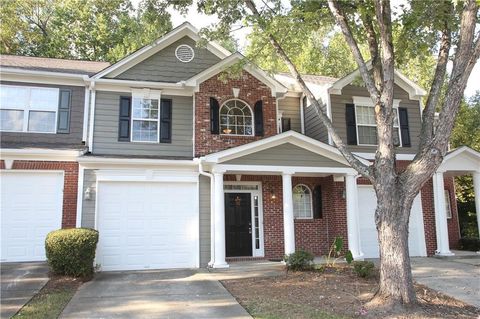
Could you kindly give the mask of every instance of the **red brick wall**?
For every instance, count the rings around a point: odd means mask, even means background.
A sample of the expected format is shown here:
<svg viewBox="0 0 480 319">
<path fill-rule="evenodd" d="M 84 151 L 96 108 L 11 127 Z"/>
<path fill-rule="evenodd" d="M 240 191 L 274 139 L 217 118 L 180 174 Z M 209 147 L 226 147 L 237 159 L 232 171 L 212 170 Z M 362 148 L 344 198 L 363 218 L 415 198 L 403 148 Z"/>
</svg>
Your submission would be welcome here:
<svg viewBox="0 0 480 319">
<path fill-rule="evenodd" d="M 13 164 L 12 169 L 33 170 L 64 170 L 64 186 L 63 203 L 62 224 L 62 228 L 71 228 L 76 226 L 77 193 L 78 179 L 78 163 L 74 162 L 65 162 L 43 161 L 14 161 Z M 1 168 L 4 169 L 4 164 L 2 160 Z"/>
<path fill-rule="evenodd" d="M 299 220 L 295 220 L 295 234 L 296 248 L 306 250 L 313 253 L 318 256 L 327 254 L 329 247 L 335 236 L 339 235 L 343 237 L 347 246 L 347 235 L 345 205 L 345 201 L 342 197 L 344 187 L 344 183 L 334 183 L 332 176 L 323 178 L 301 177 L 293 177 L 292 184 L 294 186 L 301 183 L 307 185 L 312 191 L 315 185 L 322 185 L 323 214 L 321 219 Z M 282 259 L 284 252 L 283 213 L 282 180 L 281 176 L 262 176 L 242 175 L 241 180 L 262 182 L 263 209 L 264 219 L 264 239 L 265 257 L 269 259 Z M 231 181 L 236 181 L 235 175 L 226 175 L 224 180 Z M 273 193 L 276 199 L 271 198 Z"/>
<path fill-rule="evenodd" d="M 195 156 L 201 156 L 255 141 L 259 139 L 277 134 L 276 109 L 276 101 L 271 92 L 270 88 L 247 72 L 243 71 L 241 75 L 238 79 L 231 79 L 224 81 L 220 78 L 221 74 L 216 75 L 200 84 L 199 92 L 195 94 Z M 264 137 L 246 136 L 240 136 L 212 135 L 210 132 L 210 97 L 215 97 L 221 105 L 228 100 L 234 98 L 232 88 L 239 88 L 240 90 L 238 98 L 249 104 L 253 111 L 254 104 L 259 100 L 263 100 L 263 109 Z"/>
</svg>

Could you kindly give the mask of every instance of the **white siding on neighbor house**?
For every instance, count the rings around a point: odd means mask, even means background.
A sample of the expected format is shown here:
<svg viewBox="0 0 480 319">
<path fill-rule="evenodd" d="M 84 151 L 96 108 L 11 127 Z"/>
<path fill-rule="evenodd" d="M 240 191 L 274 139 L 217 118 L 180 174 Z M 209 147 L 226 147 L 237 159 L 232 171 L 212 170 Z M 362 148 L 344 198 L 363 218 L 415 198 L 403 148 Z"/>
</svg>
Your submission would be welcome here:
<svg viewBox="0 0 480 319">
<path fill-rule="evenodd" d="M 301 133 L 301 127 L 300 104 L 300 97 L 286 97 L 286 98 L 278 100 L 278 108 L 279 112 L 283 112 L 283 118 L 290 118 L 291 122 L 291 130 L 297 131 L 297 132 Z"/>
<path fill-rule="evenodd" d="M 98 91 L 96 95 L 95 118 L 93 144 L 93 153 L 105 155 L 125 155 L 148 156 L 156 156 L 193 157 L 193 98 L 186 96 L 168 96 L 162 95 L 162 98 L 172 100 L 172 139 L 171 143 L 118 142 L 119 108 L 120 96 L 129 96 L 125 93 L 115 92 L 108 92 Z"/>
<path fill-rule="evenodd" d="M 115 77 L 119 79 L 144 81 L 167 82 L 171 82 L 175 83 L 184 80 L 186 80 L 212 66 L 220 61 L 220 59 L 204 47 L 196 47 L 195 41 L 188 37 L 184 37 L 155 54 Z M 177 59 L 175 53 L 176 48 L 183 43 L 193 48 L 194 52 L 194 57 L 192 61 L 188 62 L 182 62 Z"/>
</svg>

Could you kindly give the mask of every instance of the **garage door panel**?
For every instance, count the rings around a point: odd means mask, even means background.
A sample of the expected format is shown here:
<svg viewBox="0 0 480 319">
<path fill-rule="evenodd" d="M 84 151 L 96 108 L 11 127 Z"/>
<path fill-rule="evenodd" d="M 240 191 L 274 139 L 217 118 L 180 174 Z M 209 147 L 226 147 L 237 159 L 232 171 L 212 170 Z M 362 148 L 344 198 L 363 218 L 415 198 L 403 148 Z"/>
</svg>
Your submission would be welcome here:
<svg viewBox="0 0 480 319">
<path fill-rule="evenodd" d="M 196 187 L 195 183 L 137 182 L 100 182 L 98 196 L 98 227 L 100 235 L 99 246 L 97 253 L 97 263 L 101 264 L 102 270 L 127 270 L 196 267 L 198 250 L 198 229 L 192 228 L 191 224 L 198 224 L 194 201 L 196 197 Z M 112 202 L 118 208 L 112 210 Z M 197 235 L 189 234 L 193 230 Z"/>
<path fill-rule="evenodd" d="M 379 256 L 378 233 L 375 226 L 374 217 L 376 206 L 376 195 L 373 187 L 362 186 L 358 187 L 359 211 L 359 220 L 361 243 L 362 251 L 366 258 L 376 258 Z M 415 198 L 412 208 L 409 229 L 409 250 L 411 256 L 426 256 L 425 240 L 423 228 L 423 216 L 420 195 Z"/>
<path fill-rule="evenodd" d="M 45 260 L 44 242 L 47 233 L 61 227 L 63 196 L 63 174 L 59 172 L 9 171 L 2 171 L 0 175 L 1 183 L 1 236 L 2 246 L 1 261 L 38 261 Z"/>
</svg>

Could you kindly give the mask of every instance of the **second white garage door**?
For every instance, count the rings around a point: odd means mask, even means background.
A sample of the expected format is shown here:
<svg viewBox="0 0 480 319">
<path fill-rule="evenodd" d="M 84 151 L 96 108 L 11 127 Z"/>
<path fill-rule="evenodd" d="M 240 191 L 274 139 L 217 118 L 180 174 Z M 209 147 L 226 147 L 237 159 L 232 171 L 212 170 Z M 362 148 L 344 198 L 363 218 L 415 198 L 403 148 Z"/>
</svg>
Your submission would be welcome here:
<svg viewBox="0 0 480 319">
<path fill-rule="evenodd" d="M 379 249 L 377 232 L 374 220 L 374 215 L 376 207 L 376 195 L 372 186 L 358 186 L 359 209 L 360 237 L 362 251 L 366 258 L 377 258 L 379 255 Z M 420 196 L 417 196 L 414 201 L 412 208 L 409 226 L 409 250 L 411 256 L 426 256 L 426 249 L 424 231 L 423 216 Z"/>
<path fill-rule="evenodd" d="M 198 267 L 198 210 L 195 204 L 197 197 L 196 193 L 197 189 L 196 183 L 172 182 L 99 182 L 97 220 L 97 227 L 99 231 L 99 241 L 96 262 L 104 271 L 174 268 L 189 268 Z"/>
</svg>

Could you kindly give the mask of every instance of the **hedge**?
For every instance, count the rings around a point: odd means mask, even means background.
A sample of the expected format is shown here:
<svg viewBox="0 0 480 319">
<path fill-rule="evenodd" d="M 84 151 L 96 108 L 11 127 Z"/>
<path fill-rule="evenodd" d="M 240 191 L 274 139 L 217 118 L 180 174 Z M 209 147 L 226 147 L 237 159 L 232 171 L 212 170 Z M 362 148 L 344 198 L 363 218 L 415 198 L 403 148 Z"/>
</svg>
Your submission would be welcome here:
<svg viewBox="0 0 480 319">
<path fill-rule="evenodd" d="M 47 236 L 45 243 L 46 255 L 48 263 L 55 274 L 72 276 L 77 277 L 88 277 L 92 275 L 94 270 L 93 264 L 95 256 L 96 246 L 98 242 L 98 231 L 86 228 L 73 228 L 71 229 L 63 229 L 50 232 Z"/>
</svg>

